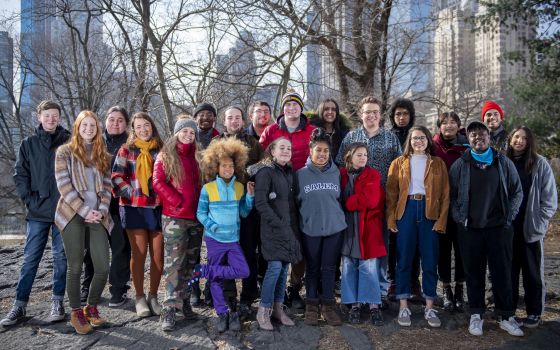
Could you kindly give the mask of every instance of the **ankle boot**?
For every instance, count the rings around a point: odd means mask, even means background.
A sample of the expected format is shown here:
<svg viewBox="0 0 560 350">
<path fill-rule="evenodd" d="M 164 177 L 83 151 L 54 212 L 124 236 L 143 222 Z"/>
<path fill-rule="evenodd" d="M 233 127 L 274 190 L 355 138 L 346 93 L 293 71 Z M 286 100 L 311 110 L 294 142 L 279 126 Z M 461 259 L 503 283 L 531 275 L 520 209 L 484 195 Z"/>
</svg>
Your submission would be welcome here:
<svg viewBox="0 0 560 350">
<path fill-rule="evenodd" d="M 272 313 L 272 309 L 271 308 L 267 308 L 259 305 L 256 317 L 259 327 L 260 328 L 264 330 L 272 331 L 274 329 L 270 318 Z"/>
<path fill-rule="evenodd" d="M 451 312 L 453 311 L 455 302 L 453 293 L 450 285 L 446 285 L 443 289 L 443 306 L 445 311 Z"/>
<path fill-rule="evenodd" d="M 456 311 L 461 313 L 464 312 L 464 302 L 463 283 L 460 283 L 456 282 L 455 287 L 455 307 Z"/>
<path fill-rule="evenodd" d="M 336 309 L 336 301 L 333 299 L 326 299 L 328 300 L 323 299 L 321 302 L 321 313 L 326 322 L 330 325 L 334 326 L 338 326 L 342 324 L 342 321 Z"/>
<path fill-rule="evenodd" d="M 291 307 L 295 309 L 303 309 L 305 306 L 305 304 L 299 293 L 301 288 L 301 286 L 289 286 L 287 292 L 287 297 L 291 304 Z"/>
<path fill-rule="evenodd" d="M 307 298 L 306 301 L 304 319 L 304 323 L 308 325 L 312 325 L 314 326 L 318 325 L 319 313 L 319 300 L 317 299 L 311 299 Z"/>
<path fill-rule="evenodd" d="M 285 311 L 285 307 L 282 303 L 276 302 L 275 301 L 272 313 L 272 317 L 281 322 L 282 325 L 289 326 L 294 326 L 295 324 L 292 319 L 289 318 Z"/>
</svg>

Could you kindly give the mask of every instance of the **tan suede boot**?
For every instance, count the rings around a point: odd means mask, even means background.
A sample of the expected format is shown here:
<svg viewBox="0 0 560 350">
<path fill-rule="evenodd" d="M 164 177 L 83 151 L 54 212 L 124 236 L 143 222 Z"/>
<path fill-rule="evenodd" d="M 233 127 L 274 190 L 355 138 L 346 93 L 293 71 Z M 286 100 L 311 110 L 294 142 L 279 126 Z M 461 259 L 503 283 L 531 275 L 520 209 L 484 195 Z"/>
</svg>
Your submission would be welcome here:
<svg viewBox="0 0 560 350">
<path fill-rule="evenodd" d="M 71 318 L 70 323 L 74 328 L 77 334 L 83 334 L 81 335 L 87 334 L 91 332 L 93 328 L 92 327 L 88 322 L 85 317 L 82 309 L 73 309 L 71 312 Z"/>
<path fill-rule="evenodd" d="M 266 330 L 272 331 L 274 329 L 270 318 L 272 313 L 272 309 L 261 306 L 259 306 L 257 312 L 256 319 L 261 329 Z"/>
<path fill-rule="evenodd" d="M 295 324 L 293 320 L 289 318 L 285 311 L 286 306 L 281 303 L 277 302 L 275 302 L 273 307 L 272 316 L 272 317 L 281 322 L 282 325 L 289 326 L 294 326 Z"/>
<path fill-rule="evenodd" d="M 330 325 L 335 326 L 339 326 L 343 323 L 336 309 L 336 301 L 334 300 L 322 300 L 321 303 L 321 313 L 326 322 Z"/>
<path fill-rule="evenodd" d="M 306 300 L 306 304 L 304 318 L 304 323 L 308 325 L 312 325 L 314 326 L 318 325 L 319 313 L 319 300 L 317 299 L 311 299 L 307 298 Z"/>
</svg>

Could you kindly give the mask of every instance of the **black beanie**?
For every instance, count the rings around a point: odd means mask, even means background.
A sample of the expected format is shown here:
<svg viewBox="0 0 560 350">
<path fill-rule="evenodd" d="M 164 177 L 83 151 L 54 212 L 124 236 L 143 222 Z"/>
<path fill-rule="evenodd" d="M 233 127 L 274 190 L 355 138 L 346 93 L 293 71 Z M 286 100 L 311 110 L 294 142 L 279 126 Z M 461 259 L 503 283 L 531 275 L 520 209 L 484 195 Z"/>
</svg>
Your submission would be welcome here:
<svg viewBox="0 0 560 350">
<path fill-rule="evenodd" d="M 198 113 L 205 110 L 209 111 L 213 113 L 215 118 L 217 117 L 217 113 L 216 109 L 213 104 L 207 102 L 203 102 L 203 103 L 198 104 L 194 110 L 193 115 L 195 119 Z"/>
</svg>

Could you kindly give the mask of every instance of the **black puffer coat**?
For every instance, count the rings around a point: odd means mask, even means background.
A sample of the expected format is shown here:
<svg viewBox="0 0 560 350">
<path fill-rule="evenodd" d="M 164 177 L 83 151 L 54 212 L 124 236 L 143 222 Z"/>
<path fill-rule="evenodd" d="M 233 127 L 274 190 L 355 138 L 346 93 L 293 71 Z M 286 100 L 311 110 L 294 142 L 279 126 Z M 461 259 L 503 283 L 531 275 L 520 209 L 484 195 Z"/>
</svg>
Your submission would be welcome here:
<svg viewBox="0 0 560 350">
<path fill-rule="evenodd" d="M 294 182 L 292 169 L 288 167 L 283 167 L 275 163 L 268 164 L 258 163 L 248 169 L 249 175 L 256 174 L 255 187 L 255 206 L 261 216 L 260 232 L 262 245 L 262 253 L 265 260 L 270 261 L 280 261 L 292 263 L 296 263 L 302 260 L 302 254 L 300 240 L 300 232 L 298 226 L 298 215 L 293 188 Z"/>
<path fill-rule="evenodd" d="M 35 129 L 35 134 L 26 138 L 21 142 L 15 166 L 14 180 L 16 185 L 16 190 L 18 194 L 27 207 L 27 219 L 36 221 L 47 222 L 54 222 L 55 211 L 60 195 L 56 183 L 54 172 L 54 166 L 56 151 L 59 146 L 67 142 L 70 137 L 70 132 L 59 125 L 52 134 L 48 133 L 40 125 Z"/>
</svg>

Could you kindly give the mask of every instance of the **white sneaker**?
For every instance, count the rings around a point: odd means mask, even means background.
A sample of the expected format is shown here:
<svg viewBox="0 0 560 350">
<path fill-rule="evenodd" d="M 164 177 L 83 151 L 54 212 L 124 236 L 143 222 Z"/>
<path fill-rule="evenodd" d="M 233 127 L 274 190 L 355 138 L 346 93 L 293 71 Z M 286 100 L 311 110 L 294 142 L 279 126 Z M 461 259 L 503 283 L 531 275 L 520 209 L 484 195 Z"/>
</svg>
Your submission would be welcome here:
<svg viewBox="0 0 560 350">
<path fill-rule="evenodd" d="M 411 320 L 410 315 L 411 317 L 411 312 L 409 308 L 402 308 L 404 309 L 400 309 L 399 312 L 397 321 L 400 326 L 411 326 Z"/>
<path fill-rule="evenodd" d="M 476 336 L 482 336 L 483 334 L 483 325 L 484 321 L 481 318 L 479 314 L 472 314 L 470 320 L 469 329 L 469 333 Z"/>
<path fill-rule="evenodd" d="M 428 322 L 429 326 L 436 328 L 440 327 L 441 326 L 441 322 L 437 315 L 437 311 L 433 309 L 429 308 L 431 309 L 426 308 L 425 311 L 424 316 L 425 318 Z"/>
<path fill-rule="evenodd" d="M 511 335 L 520 337 L 524 336 L 524 332 L 521 330 L 519 325 L 516 321 L 514 317 L 510 317 L 509 319 L 503 319 L 503 320 L 499 322 L 500 328 L 506 331 Z"/>
</svg>

